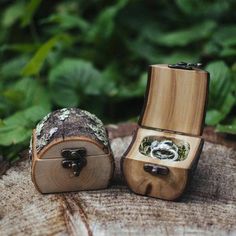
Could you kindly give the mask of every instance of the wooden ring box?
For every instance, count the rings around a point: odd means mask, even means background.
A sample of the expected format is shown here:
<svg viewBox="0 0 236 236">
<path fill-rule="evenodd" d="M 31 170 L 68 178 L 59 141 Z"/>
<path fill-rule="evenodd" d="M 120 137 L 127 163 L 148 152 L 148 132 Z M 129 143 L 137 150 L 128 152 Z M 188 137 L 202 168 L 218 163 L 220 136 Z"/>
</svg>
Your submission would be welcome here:
<svg viewBox="0 0 236 236">
<path fill-rule="evenodd" d="M 122 158 L 121 167 L 127 184 L 132 191 L 139 194 L 169 200 L 174 200 L 180 197 L 186 188 L 193 171 L 196 167 L 204 142 L 203 138 L 201 137 L 203 129 L 204 122 L 209 80 L 209 73 L 203 70 L 194 68 L 190 70 L 174 68 L 170 68 L 166 65 L 151 65 L 149 68 L 149 73 L 144 105 L 142 114 L 139 120 L 139 126 L 136 131 L 130 146 Z M 148 156 L 140 151 L 141 144 L 145 138 L 156 140 L 159 144 L 155 143 L 152 145 L 159 145 L 162 140 L 169 140 L 176 144 L 183 142 L 189 144 L 189 149 L 184 160 L 178 161 L 173 161 L 166 159 L 153 158 L 153 156 Z M 146 150 L 150 151 L 150 145 Z M 151 151 L 155 154 L 155 149 Z"/>
<path fill-rule="evenodd" d="M 37 126 L 33 132 L 30 150 L 30 156 L 32 160 L 32 169 L 31 174 L 34 185 L 41 193 L 51 193 L 73 191 L 102 189 L 107 187 L 112 177 L 114 170 L 114 162 L 106 131 L 101 121 L 95 116 L 86 111 L 74 108 L 69 109 L 63 109 L 55 111 L 46 116 Z"/>
</svg>

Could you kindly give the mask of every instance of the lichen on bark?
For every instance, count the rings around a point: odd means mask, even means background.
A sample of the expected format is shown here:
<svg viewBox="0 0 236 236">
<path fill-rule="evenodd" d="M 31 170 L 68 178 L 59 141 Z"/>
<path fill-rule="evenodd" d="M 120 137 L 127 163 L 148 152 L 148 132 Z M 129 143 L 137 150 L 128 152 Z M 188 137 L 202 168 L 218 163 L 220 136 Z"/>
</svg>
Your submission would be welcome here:
<svg viewBox="0 0 236 236">
<path fill-rule="evenodd" d="M 105 149 L 108 149 L 108 139 L 106 131 L 103 124 L 101 120 L 97 118 L 94 114 L 92 114 L 87 111 L 76 108 L 64 108 L 50 113 L 41 120 L 36 127 L 36 149 L 38 153 L 48 144 L 53 140 L 57 138 L 61 138 L 77 136 L 84 136 L 94 140 L 100 143 L 105 146 Z"/>
</svg>

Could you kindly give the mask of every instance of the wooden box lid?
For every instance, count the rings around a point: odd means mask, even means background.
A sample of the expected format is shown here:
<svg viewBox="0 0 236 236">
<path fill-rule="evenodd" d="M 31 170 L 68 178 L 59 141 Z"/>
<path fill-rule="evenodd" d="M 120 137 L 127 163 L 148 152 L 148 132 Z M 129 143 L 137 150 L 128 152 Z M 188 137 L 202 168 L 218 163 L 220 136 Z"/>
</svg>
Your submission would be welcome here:
<svg viewBox="0 0 236 236">
<path fill-rule="evenodd" d="M 168 65 L 160 64 L 149 66 L 149 72 L 144 105 L 142 114 L 139 121 L 139 125 L 144 127 L 162 129 L 192 135 L 201 135 L 202 133 L 204 123 L 209 79 L 209 73 L 200 69 L 194 69 L 190 70 L 184 69 L 169 68 Z"/>
</svg>

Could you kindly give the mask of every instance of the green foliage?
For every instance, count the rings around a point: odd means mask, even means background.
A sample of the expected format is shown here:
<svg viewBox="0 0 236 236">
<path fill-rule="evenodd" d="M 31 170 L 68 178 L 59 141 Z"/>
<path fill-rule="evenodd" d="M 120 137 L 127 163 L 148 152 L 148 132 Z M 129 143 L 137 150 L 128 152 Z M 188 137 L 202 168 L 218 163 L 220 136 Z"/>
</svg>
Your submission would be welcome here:
<svg viewBox="0 0 236 236">
<path fill-rule="evenodd" d="M 235 78 L 232 73 L 228 66 L 222 61 L 216 61 L 209 64 L 205 69 L 210 72 L 211 76 L 210 87 L 209 100 L 208 109 L 206 117 L 206 124 L 216 126 L 217 130 L 222 131 L 225 126 L 220 124 L 222 122 L 227 118 L 235 105 L 236 101 L 235 95 L 236 91 L 234 86 L 232 86 L 235 82 Z M 230 133 L 236 132 L 236 127 L 234 123 L 230 123 L 231 129 Z"/>
<path fill-rule="evenodd" d="M 43 65 L 43 64 L 49 53 L 57 43 L 65 37 L 64 35 L 56 35 L 50 39 L 45 43 L 37 50 L 35 54 L 32 58 L 22 70 L 21 72 L 23 77 L 24 76 L 38 75 Z"/>
<path fill-rule="evenodd" d="M 168 33 L 164 34 L 160 34 L 159 37 L 153 37 L 149 36 L 150 40 L 157 43 L 158 44 L 169 47 L 180 46 L 185 46 L 197 41 L 202 40 L 210 36 L 215 28 L 216 28 L 216 23 L 212 21 L 205 21 L 205 22 L 195 25 L 194 25 L 189 28 L 182 30 L 175 31 Z"/>
<path fill-rule="evenodd" d="M 146 85 L 146 69 L 148 64 L 161 63 L 174 63 L 180 61 L 203 62 L 211 75 L 209 99 L 206 119 L 206 123 L 215 127 L 220 132 L 236 134 L 236 122 L 235 118 L 236 100 L 235 96 L 236 92 L 236 17 L 234 13 L 236 6 L 235 1 L 205 1 L 201 0 L 153 1 L 128 0 L 108 1 L 101 0 L 87 1 L 64 0 L 55 2 L 37 0 L 23 1 L 1 1 L 0 49 L 0 154 L 9 158 L 15 158 L 16 154 L 28 145 L 31 131 L 39 120 L 47 113 L 58 108 L 78 106 L 94 113 L 106 122 L 114 122 L 136 118 L 140 112 Z"/>
<path fill-rule="evenodd" d="M 95 69 L 91 63 L 83 60 L 71 59 L 65 59 L 54 67 L 51 71 L 49 77 L 49 83 L 51 91 L 52 97 L 56 105 L 63 107 L 68 106 L 74 107 L 79 106 L 84 95 L 101 95 L 101 79 L 102 81 L 101 75 L 97 69 Z M 79 93 L 83 96 L 78 96 Z"/>
</svg>

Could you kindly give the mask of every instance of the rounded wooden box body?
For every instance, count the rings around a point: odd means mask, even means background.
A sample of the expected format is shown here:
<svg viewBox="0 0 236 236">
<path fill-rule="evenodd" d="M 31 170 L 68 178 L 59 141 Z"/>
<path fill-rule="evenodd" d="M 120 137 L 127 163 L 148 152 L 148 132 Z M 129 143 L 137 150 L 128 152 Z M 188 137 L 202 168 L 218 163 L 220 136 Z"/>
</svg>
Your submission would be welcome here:
<svg viewBox="0 0 236 236">
<path fill-rule="evenodd" d="M 192 173 L 196 166 L 203 146 L 203 139 L 199 137 L 193 137 L 184 135 L 161 131 L 147 129 L 139 127 L 136 131 L 131 144 L 122 161 L 122 170 L 127 184 L 132 191 L 139 194 L 169 200 L 174 200 L 180 197 L 186 188 Z M 139 152 L 139 148 L 141 141 L 148 136 L 152 136 L 163 139 L 187 141 L 190 145 L 190 150 L 187 158 L 183 161 L 174 161 L 155 159 L 146 156 Z M 157 168 L 164 168 L 165 172 L 155 175 L 155 173 L 147 172 L 145 169 L 145 165 L 151 165 Z"/>
<path fill-rule="evenodd" d="M 208 73 L 202 70 L 192 70 L 174 69 L 170 68 L 166 65 L 154 65 L 150 67 L 144 106 L 139 122 L 139 128 L 137 129 L 132 141 L 122 160 L 121 167 L 127 184 L 133 192 L 143 195 L 169 200 L 174 200 L 180 197 L 186 188 L 193 171 L 196 167 L 203 145 L 204 141 L 201 137 L 204 121 L 209 79 Z M 184 142 L 189 145 L 189 151 L 184 160 L 174 161 L 150 157 L 140 151 L 140 145 L 146 137 L 154 137 L 158 140 L 170 140 L 174 143 Z"/>
<path fill-rule="evenodd" d="M 114 170 L 114 160 L 109 145 L 106 132 L 100 121 L 93 115 L 78 109 L 63 109 L 52 113 L 41 122 L 33 132 L 31 148 L 32 168 L 32 180 L 38 190 L 42 193 L 50 193 L 85 190 L 93 190 L 106 188 L 108 186 Z M 76 175 L 74 171 L 71 167 L 76 159 L 66 158 L 63 156 L 63 152 L 74 152 L 78 150 L 82 150 L 84 154 L 83 158 L 84 164 Z M 70 162 L 66 169 L 64 165 L 63 162 Z"/>
</svg>

